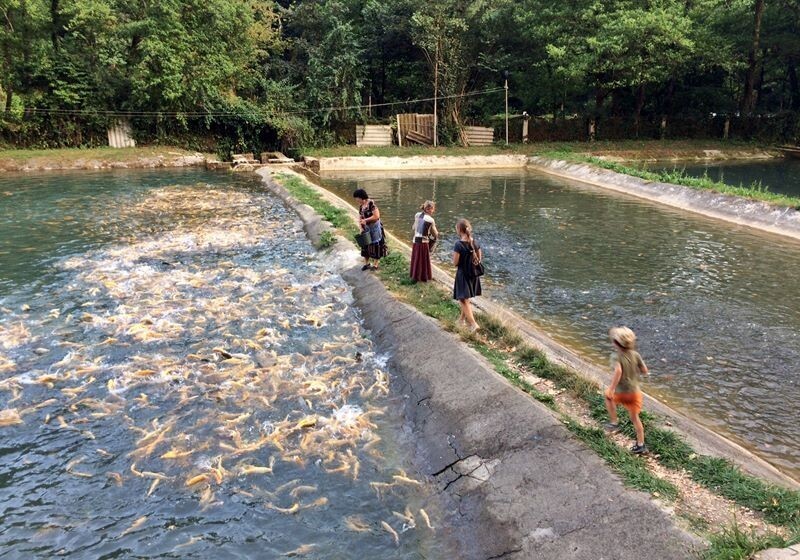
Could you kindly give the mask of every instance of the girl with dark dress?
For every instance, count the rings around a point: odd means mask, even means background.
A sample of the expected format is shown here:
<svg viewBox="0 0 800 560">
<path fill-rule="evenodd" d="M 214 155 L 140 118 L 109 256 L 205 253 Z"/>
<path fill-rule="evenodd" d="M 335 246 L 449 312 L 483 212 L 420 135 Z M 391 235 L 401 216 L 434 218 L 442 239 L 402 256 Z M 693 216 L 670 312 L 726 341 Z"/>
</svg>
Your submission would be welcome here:
<svg viewBox="0 0 800 560">
<path fill-rule="evenodd" d="M 410 272 L 410 277 L 417 282 L 426 282 L 432 279 L 432 271 L 430 255 L 432 248 L 438 237 L 438 231 L 432 216 L 435 211 L 435 203 L 427 200 L 415 216 L 413 231 L 413 239 Z"/>
<path fill-rule="evenodd" d="M 478 261 L 482 261 L 482 251 L 479 244 L 475 241 L 472 235 L 472 225 L 465 219 L 459 219 L 456 225 L 456 232 L 460 239 L 455 243 L 453 251 L 453 264 L 457 267 L 454 288 L 454 299 L 458 300 L 461 310 L 459 321 L 465 322 L 471 332 L 477 331 L 479 326 L 475 320 L 470 302 L 470 298 L 481 295 L 481 289 L 480 278 L 472 275 L 472 254 L 477 253 Z"/>
<path fill-rule="evenodd" d="M 362 271 L 370 269 L 375 270 L 379 269 L 379 260 L 387 254 L 387 248 L 385 242 L 383 226 L 380 220 L 380 212 L 374 201 L 370 199 L 364 189 L 358 189 L 354 191 L 353 196 L 358 204 L 359 210 L 359 222 L 362 232 L 369 231 L 371 239 L 371 244 L 361 250 L 361 254 L 365 261 Z M 369 265 L 372 259 L 373 264 Z"/>
</svg>

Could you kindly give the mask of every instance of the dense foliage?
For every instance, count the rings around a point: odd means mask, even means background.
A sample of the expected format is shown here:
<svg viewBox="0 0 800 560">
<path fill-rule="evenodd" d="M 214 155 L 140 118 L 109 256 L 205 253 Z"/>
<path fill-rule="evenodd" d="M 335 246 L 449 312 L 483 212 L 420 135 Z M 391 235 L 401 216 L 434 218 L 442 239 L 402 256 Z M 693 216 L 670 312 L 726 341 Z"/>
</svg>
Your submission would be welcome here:
<svg viewBox="0 0 800 560">
<path fill-rule="evenodd" d="M 736 135 L 796 141 L 799 130 L 800 0 L 435 0 L 79 0 L 0 0 L 0 103 L 5 112 L 0 120 L 0 141 L 29 147 L 103 144 L 108 123 L 127 115 L 140 139 L 228 149 L 280 147 L 329 142 L 356 122 L 386 120 L 396 112 L 433 112 L 432 101 L 409 101 L 437 96 L 443 141 L 456 140 L 458 124 L 489 123 L 503 111 L 502 70 L 508 70 L 511 110 L 546 117 L 546 131 L 555 139 L 587 137 L 587 123 L 594 123 L 599 137 Z M 484 95 L 462 96 L 467 93 L 494 89 Z"/>
</svg>

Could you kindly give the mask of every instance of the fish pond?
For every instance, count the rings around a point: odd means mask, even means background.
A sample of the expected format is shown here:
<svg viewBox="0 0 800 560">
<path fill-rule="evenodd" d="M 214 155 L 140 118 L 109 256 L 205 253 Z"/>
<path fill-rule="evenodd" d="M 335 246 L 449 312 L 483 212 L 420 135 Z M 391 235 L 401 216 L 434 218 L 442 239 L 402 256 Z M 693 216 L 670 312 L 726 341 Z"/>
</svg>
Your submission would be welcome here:
<svg viewBox="0 0 800 560">
<path fill-rule="evenodd" d="M 458 218 L 469 217 L 486 256 L 484 294 L 508 306 L 599 365 L 608 367 L 611 350 L 606 333 L 610 326 L 628 325 L 638 333 L 641 352 L 653 372 L 644 389 L 739 441 L 791 474 L 800 475 L 800 369 L 800 244 L 739 227 L 531 171 L 457 173 L 325 175 L 322 180 L 329 189 L 352 203 L 352 190 L 363 187 L 377 202 L 386 228 L 410 242 L 413 216 L 423 201 L 431 198 L 437 202 L 436 222 L 444 237 L 433 258 L 447 266 L 455 239 L 454 224 Z"/>
<path fill-rule="evenodd" d="M 432 529 L 442 517 L 430 490 L 411 469 L 412 442 L 402 433 L 399 398 L 390 395 L 386 357 L 376 353 L 352 308 L 349 287 L 311 247 L 295 214 L 261 188 L 256 178 L 189 170 L 62 173 L 0 176 L 0 464 L 0 556 L 11 558 L 274 558 L 284 556 L 326 558 L 447 558 L 446 539 Z"/>
<path fill-rule="evenodd" d="M 666 162 L 649 163 L 645 165 L 646 169 L 654 171 L 681 171 L 691 177 L 707 177 L 712 180 L 735 186 L 739 186 L 759 188 L 777 194 L 800 197 L 800 160 L 787 157 L 767 160 L 737 160 L 717 161 L 704 163 L 690 162 Z"/>
</svg>

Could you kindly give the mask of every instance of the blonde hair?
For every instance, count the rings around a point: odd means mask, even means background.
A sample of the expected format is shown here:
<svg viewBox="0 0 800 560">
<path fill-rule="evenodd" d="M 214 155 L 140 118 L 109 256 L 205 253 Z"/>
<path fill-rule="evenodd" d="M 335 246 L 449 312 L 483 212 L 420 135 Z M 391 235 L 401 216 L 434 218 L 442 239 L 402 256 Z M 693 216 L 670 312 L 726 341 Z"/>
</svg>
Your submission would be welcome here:
<svg viewBox="0 0 800 560">
<path fill-rule="evenodd" d="M 434 201 L 428 200 L 427 200 L 420 206 L 420 210 L 427 213 L 430 210 L 435 210 L 436 205 Z"/>
<path fill-rule="evenodd" d="M 622 326 L 624 327 L 614 327 L 609 330 L 609 336 L 611 340 L 619 346 L 622 350 L 627 351 L 635 350 L 636 346 L 636 335 L 630 328 Z"/>
</svg>

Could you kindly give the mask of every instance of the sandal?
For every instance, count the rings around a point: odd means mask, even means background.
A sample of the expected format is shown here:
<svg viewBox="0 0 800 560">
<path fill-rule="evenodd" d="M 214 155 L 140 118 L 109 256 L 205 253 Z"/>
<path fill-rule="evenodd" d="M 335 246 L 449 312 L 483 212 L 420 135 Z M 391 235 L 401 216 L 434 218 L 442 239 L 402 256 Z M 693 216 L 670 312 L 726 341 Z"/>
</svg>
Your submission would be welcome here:
<svg viewBox="0 0 800 560">
<path fill-rule="evenodd" d="M 371 265 L 370 264 L 366 264 L 361 267 L 362 272 L 363 271 L 367 271 L 366 270 L 370 269 Z"/>
<path fill-rule="evenodd" d="M 645 444 L 643 444 L 639 445 L 637 442 L 637 444 L 632 447 L 631 447 L 630 451 L 634 454 L 640 455 L 648 452 L 648 450 Z"/>
<path fill-rule="evenodd" d="M 620 430 L 620 427 L 618 423 L 606 422 L 603 426 L 604 430 L 605 430 L 609 432 L 616 432 Z"/>
</svg>

